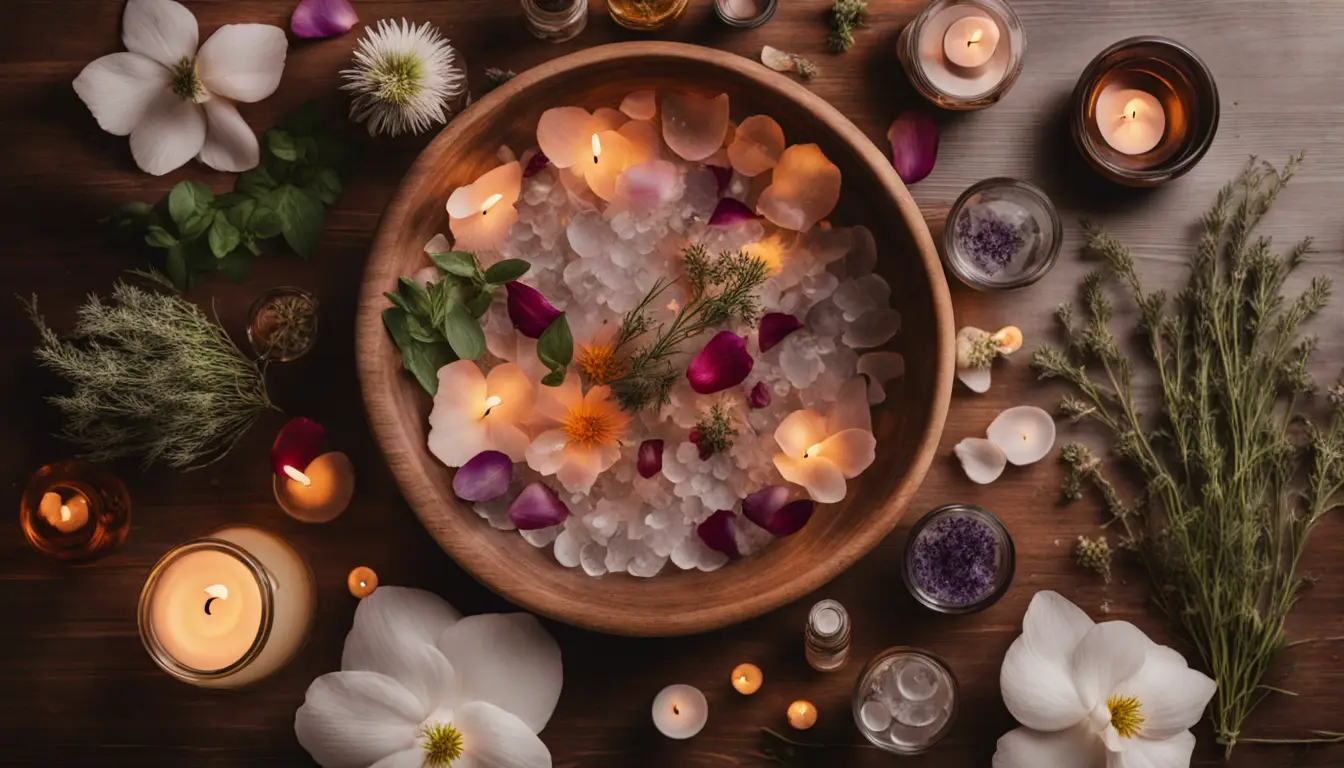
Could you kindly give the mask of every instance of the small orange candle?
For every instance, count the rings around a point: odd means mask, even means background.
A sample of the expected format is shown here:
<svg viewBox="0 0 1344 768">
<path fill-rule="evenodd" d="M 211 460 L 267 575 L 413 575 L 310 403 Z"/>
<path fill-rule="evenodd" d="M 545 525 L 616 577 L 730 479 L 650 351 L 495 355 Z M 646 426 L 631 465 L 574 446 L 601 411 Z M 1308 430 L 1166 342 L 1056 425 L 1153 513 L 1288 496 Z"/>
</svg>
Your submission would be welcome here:
<svg viewBox="0 0 1344 768">
<path fill-rule="evenodd" d="M 815 725 L 818 715 L 817 709 L 811 702 L 804 700 L 799 700 L 792 703 L 787 710 L 787 718 L 791 727 L 798 730 L 806 730 Z"/>
<path fill-rule="evenodd" d="M 301 521 L 316 523 L 328 522 L 343 513 L 350 503 L 354 492 L 354 474 L 353 465 L 345 454 L 337 452 L 322 454 L 313 460 L 298 477 L 290 476 L 283 478 L 276 476 L 273 481 L 273 488 L 277 502 L 287 514 Z"/>
<path fill-rule="evenodd" d="M 85 526 L 89 520 L 89 508 L 88 499 L 77 491 L 68 498 L 63 499 L 61 494 L 49 491 L 42 496 L 39 506 L 39 513 L 46 522 L 61 533 L 71 533 Z"/>
<path fill-rule="evenodd" d="M 378 586 L 378 576 L 371 568 L 360 566 L 351 570 L 347 579 L 347 585 L 350 592 L 354 597 L 362 599 L 372 594 Z"/>
<path fill-rule="evenodd" d="M 732 686 L 740 693 L 744 695 L 751 695 L 758 691 L 763 683 L 763 673 L 758 666 L 748 663 L 743 663 L 734 668 L 731 678 Z"/>
</svg>

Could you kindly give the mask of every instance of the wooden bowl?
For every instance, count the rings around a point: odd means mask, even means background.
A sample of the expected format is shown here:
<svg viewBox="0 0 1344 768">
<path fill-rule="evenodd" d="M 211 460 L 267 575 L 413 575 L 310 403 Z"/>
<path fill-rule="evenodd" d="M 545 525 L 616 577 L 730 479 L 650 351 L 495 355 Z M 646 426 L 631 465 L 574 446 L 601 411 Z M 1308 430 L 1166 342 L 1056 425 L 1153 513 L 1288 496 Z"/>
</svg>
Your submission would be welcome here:
<svg viewBox="0 0 1344 768">
<path fill-rule="evenodd" d="M 404 495 L 429 532 L 458 563 L 486 586 L 531 611 L 592 630 L 633 636 L 669 636 L 707 631 L 755 617 L 819 588 L 877 545 L 896 525 L 931 463 L 948 408 L 954 364 L 953 317 L 948 289 L 933 242 L 918 209 L 884 153 L 836 109 L 799 84 L 748 59 L 708 48 L 665 42 L 638 42 L 603 46 L 568 55 L 521 74 L 462 113 L 420 154 L 384 215 L 364 275 L 356 328 L 358 372 L 372 430 Z M 863 224 L 872 229 L 879 247 L 879 271 L 893 287 L 893 305 L 902 312 L 904 327 L 888 346 L 906 356 L 906 376 L 889 384 L 887 400 L 873 412 L 878 445 L 876 463 L 851 484 L 845 502 L 821 507 L 802 531 L 715 572 L 683 572 L 671 565 L 649 580 L 616 573 L 599 578 L 558 565 L 550 549 L 535 549 L 515 533 L 495 530 L 452 495 L 452 473 L 426 449 L 427 417 L 432 401 L 405 371 L 379 316 L 398 277 L 422 266 L 422 247 L 434 234 L 448 231 L 444 204 L 451 191 L 498 164 L 495 151 L 504 143 L 519 151 L 535 145 L 536 126 L 543 110 L 560 105 L 616 106 L 629 91 L 653 87 L 729 93 L 734 120 L 762 112 L 779 121 L 790 143 L 816 142 L 843 173 L 842 198 L 833 218 L 838 224 Z"/>
</svg>

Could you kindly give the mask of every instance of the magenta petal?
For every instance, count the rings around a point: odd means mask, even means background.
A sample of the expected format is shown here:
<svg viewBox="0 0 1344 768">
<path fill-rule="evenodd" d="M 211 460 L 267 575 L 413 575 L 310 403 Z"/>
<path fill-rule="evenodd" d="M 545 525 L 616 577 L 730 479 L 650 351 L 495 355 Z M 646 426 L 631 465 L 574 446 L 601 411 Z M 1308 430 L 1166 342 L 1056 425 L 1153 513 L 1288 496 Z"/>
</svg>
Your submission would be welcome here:
<svg viewBox="0 0 1344 768">
<path fill-rule="evenodd" d="M 719 201 L 709 220 L 709 226 L 728 226 L 761 217 L 742 202 L 733 198 L 725 197 Z"/>
<path fill-rule="evenodd" d="M 784 537 L 797 532 L 808 522 L 814 509 L 814 503 L 809 499 L 800 499 L 788 503 L 790 492 L 786 486 L 777 485 L 766 487 L 747 496 L 743 501 L 743 514 L 750 521 L 777 537 Z"/>
<path fill-rule="evenodd" d="M 905 111 L 898 116 L 889 129 L 887 137 L 891 144 L 892 163 L 903 182 L 912 184 L 923 179 L 932 171 L 936 159 L 939 139 L 937 126 L 931 115 L 923 109 L 913 108 Z"/>
<path fill-rule="evenodd" d="M 453 489 L 456 496 L 460 499 L 473 502 L 486 501 L 499 497 L 507 491 L 512 478 L 513 463 L 506 454 L 499 451 L 489 450 L 478 454 L 461 466 L 457 471 L 453 480 Z"/>
<path fill-rule="evenodd" d="M 713 550 L 721 552 L 734 559 L 738 558 L 740 554 L 734 534 L 732 522 L 734 515 L 731 510 L 719 510 L 697 526 L 697 533 L 706 546 Z"/>
<path fill-rule="evenodd" d="M 281 477 L 286 477 L 284 467 L 288 466 L 301 472 L 320 454 L 325 438 L 325 429 L 318 423 L 310 419 L 299 417 L 288 421 L 278 433 L 273 444 L 270 457 L 274 473 Z"/>
<path fill-rule="evenodd" d="M 661 472 L 663 459 L 664 443 L 663 439 L 650 439 L 642 442 L 638 450 L 637 459 L 637 468 L 641 477 L 649 479 Z"/>
<path fill-rule="evenodd" d="M 791 315 L 783 313 L 767 313 L 760 321 L 758 332 L 758 343 L 760 351 L 764 353 L 776 345 L 786 337 L 795 331 L 803 327 L 803 323 Z"/>
<path fill-rule="evenodd" d="M 516 329 L 525 336 L 538 340 L 542 334 L 562 313 L 550 304 L 538 290 L 516 281 L 509 281 L 505 286 L 507 293 L 507 310 L 511 321 Z"/>
<path fill-rule="evenodd" d="M 750 373 L 754 365 L 754 360 L 746 348 L 746 340 L 727 330 L 718 333 L 697 353 L 688 366 L 687 377 L 693 390 L 700 394 L 711 394 L 740 384 Z"/>
<path fill-rule="evenodd" d="M 290 22 L 293 33 L 299 38 L 327 38 L 339 36 L 350 30 L 358 21 L 358 16 L 348 0 L 302 0 L 292 13 Z"/>
<path fill-rule="evenodd" d="M 727 189 L 731 181 L 733 171 L 731 167 L 726 167 L 710 165 L 704 166 L 713 173 L 716 180 L 717 190 L 720 195 Z"/>
<path fill-rule="evenodd" d="M 766 386 L 764 382 L 758 382 L 749 393 L 747 398 L 747 402 L 750 408 L 757 409 L 768 407 L 772 401 L 772 396 L 770 391 Z"/>
<path fill-rule="evenodd" d="M 550 165 L 549 159 L 545 154 L 538 150 L 527 163 L 522 174 L 523 178 L 529 178 L 533 176 L 546 168 Z"/>
<path fill-rule="evenodd" d="M 508 509 L 510 520 L 521 530 L 536 530 L 559 524 L 565 520 L 569 513 L 568 509 L 551 488 L 540 482 L 533 482 L 524 488 Z"/>
</svg>

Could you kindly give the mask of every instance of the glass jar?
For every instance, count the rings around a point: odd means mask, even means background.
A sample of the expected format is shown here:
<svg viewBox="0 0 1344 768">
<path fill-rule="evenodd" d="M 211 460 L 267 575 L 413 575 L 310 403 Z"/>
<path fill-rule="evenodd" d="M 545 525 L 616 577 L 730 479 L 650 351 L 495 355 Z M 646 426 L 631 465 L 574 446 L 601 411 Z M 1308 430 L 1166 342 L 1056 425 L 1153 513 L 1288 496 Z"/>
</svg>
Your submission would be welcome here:
<svg viewBox="0 0 1344 768">
<path fill-rule="evenodd" d="M 250 309 L 247 330 L 247 337 L 255 353 L 262 358 L 275 362 L 293 361 L 307 354 L 316 344 L 319 328 L 320 306 L 316 297 L 308 291 L 294 287 L 279 287 L 266 292 L 255 301 Z"/>
<path fill-rule="evenodd" d="M 629 29 L 640 31 L 653 31 L 661 28 L 681 16 L 689 4 L 689 0 L 607 0 L 608 12 L 617 23 Z"/>
<path fill-rule="evenodd" d="M 966 614 L 983 610 L 998 601 L 1010 586 L 1015 568 L 1015 551 L 1009 531 L 998 518 L 981 508 L 963 504 L 950 504 L 930 511 L 912 527 L 905 544 L 902 577 L 909 591 L 918 602 L 938 612 L 949 614 Z"/>
<path fill-rule="evenodd" d="M 727 25 L 736 28 L 745 29 L 758 27 L 764 24 L 774 16 L 777 8 L 777 0 L 714 0 L 714 6 L 717 17 Z"/>
<path fill-rule="evenodd" d="M 946 269 L 969 287 L 987 291 L 1015 290 L 1039 281 L 1055 264 L 1062 239 L 1062 226 L 1054 205 L 1041 189 L 1027 182 L 1005 176 L 981 181 L 966 189 L 949 210 L 942 237 L 942 256 Z"/>
<path fill-rule="evenodd" d="M 949 732 L 957 714 L 959 702 L 959 685 L 949 665 L 940 657 L 928 651 L 902 646 L 885 650 L 872 659 L 859 675 L 852 698 L 852 712 L 857 727 L 873 745 L 888 752 L 910 755 L 923 753 L 939 742 Z"/>
<path fill-rule="evenodd" d="M 87 461 L 71 460 L 43 466 L 33 475 L 25 489 L 20 504 L 20 524 L 30 545 L 45 556 L 72 563 L 86 563 L 102 558 L 120 546 L 129 532 L 131 507 L 129 494 L 123 482 L 109 471 Z"/>
<path fill-rule="evenodd" d="M 588 19 L 588 0 L 521 0 L 527 29 L 537 38 L 556 43 L 568 41 L 581 33 L 586 27 Z"/>
<path fill-rule="evenodd" d="M 915 89 L 937 106 L 952 110 L 970 110 L 988 107 L 998 102 L 1014 84 L 1022 70 L 1026 48 L 1025 30 L 1011 6 L 1003 0 L 935 0 L 903 29 L 897 44 L 898 56 L 907 75 Z M 974 67 L 963 67 L 948 60 L 945 49 L 954 24 L 968 17 L 984 18 L 997 29 L 995 48 L 986 61 Z"/>
</svg>

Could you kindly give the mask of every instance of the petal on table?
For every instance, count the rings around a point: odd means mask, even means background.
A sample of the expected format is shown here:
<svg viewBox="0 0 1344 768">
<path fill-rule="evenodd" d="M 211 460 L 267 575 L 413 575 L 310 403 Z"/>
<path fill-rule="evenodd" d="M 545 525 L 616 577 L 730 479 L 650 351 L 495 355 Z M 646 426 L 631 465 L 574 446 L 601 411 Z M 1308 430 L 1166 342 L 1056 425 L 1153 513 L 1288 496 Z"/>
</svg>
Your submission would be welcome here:
<svg viewBox="0 0 1344 768">
<path fill-rule="evenodd" d="M 447 629 L 438 639 L 438 647 L 459 672 L 463 700 L 488 702 L 515 715 L 534 733 L 540 732 L 549 720 L 561 693 L 563 678 L 561 651 L 553 638 L 533 615 L 522 613 L 484 614 L 465 618 Z"/>
<path fill-rule="evenodd" d="M 406 644 L 413 643 L 434 645 L 445 630 L 462 618 L 461 613 L 439 596 L 424 590 L 394 586 L 382 586 L 368 597 L 360 601 L 356 610 L 352 629 L 347 637 L 345 651 L 342 658 L 342 668 L 347 670 L 370 669 L 370 649 L 384 647 L 393 643 Z"/>
<path fill-rule="evenodd" d="M 217 170 L 234 173 L 239 173 L 256 167 L 259 162 L 259 144 L 255 133 L 245 121 L 232 102 L 222 98 L 216 98 L 203 103 L 203 107 L 207 121 L 206 139 L 199 156 L 200 161 Z"/>
<path fill-rule="evenodd" d="M 956 373 L 957 377 L 967 388 L 976 393 L 982 394 L 990 388 L 992 379 L 991 367 L 982 368 L 957 368 Z"/>
<path fill-rule="evenodd" d="M 1185 659 L 1176 650 L 1153 643 L 1147 650 L 1143 666 L 1137 674 L 1120 684 L 1113 692 L 1118 695 L 1136 697 L 1140 704 L 1140 714 L 1144 719 L 1140 734 L 1148 739 L 1163 739 L 1172 737 L 1193 727 L 1201 718 L 1204 710 L 1216 690 L 1216 683 L 1206 675 L 1189 667 Z"/>
<path fill-rule="evenodd" d="M 815 456 L 829 460 L 848 478 L 856 477 L 871 465 L 875 459 L 876 440 L 871 432 L 861 429 L 847 429 L 830 436 L 821 443 L 821 447 Z"/>
<path fill-rule="evenodd" d="M 256 102 L 270 96 L 279 86 L 286 59 L 288 43 L 284 31 L 275 26 L 262 24 L 231 24 L 219 28 L 201 47 L 197 60 L 197 70 L 202 83 L 211 93 L 242 102 Z"/>
<path fill-rule="evenodd" d="M 316 679 L 307 690 L 304 703 L 295 714 L 295 732 L 299 742 L 317 762 L 326 768 L 364 768 L 387 756 L 414 747 L 416 731 L 425 715 L 417 698 L 392 678 L 377 673 L 364 671 L 344 671 L 326 674 Z"/>
<path fill-rule="evenodd" d="M 1071 675 L 1084 708 L 1089 711 L 1106 700 L 1119 684 L 1134 676 L 1144 664 L 1147 649 L 1151 642 L 1138 628 L 1128 622 L 1114 621 L 1096 625 L 1083 638 L 1074 651 L 1071 663 Z"/>
<path fill-rule="evenodd" d="M 834 503 L 843 500 L 846 494 L 846 484 L 844 475 L 835 464 L 823 457 L 805 458 L 796 458 L 779 452 L 774 459 L 775 465 L 785 480 L 804 487 L 813 500 L 823 503 Z"/>
<path fill-rule="evenodd" d="M 777 426 L 774 436 L 781 450 L 790 457 L 801 458 L 810 447 L 819 443 L 827 437 L 826 419 L 821 414 L 811 410 L 799 410 L 791 413 Z"/>
<path fill-rule="evenodd" d="M 160 176 L 178 168 L 199 154 L 205 143 L 206 122 L 203 110 L 196 104 L 182 100 L 170 90 L 163 90 L 150 102 L 130 136 L 131 151 L 138 167 L 150 174 Z"/>
<path fill-rule="evenodd" d="M 1151 740 L 1143 738 L 1124 740 L 1122 751 L 1107 753 L 1106 768 L 1189 768 L 1196 741 L 1192 733 L 1184 731 L 1168 739 L 1162 740 Z"/>
<path fill-rule="evenodd" d="M 518 717 L 488 702 L 476 701 L 462 707 L 454 713 L 454 724 L 463 734 L 463 755 L 453 763 L 453 768 L 552 768 L 552 758 L 546 746 Z"/>
<path fill-rule="evenodd" d="M 198 26 L 196 18 L 184 5 L 170 0 L 129 0 L 123 15 L 123 43 L 128 51 L 145 56 L 167 67 L 177 66 L 184 59 L 196 57 L 198 45 Z"/>
<path fill-rule="evenodd" d="M 1106 763 L 1105 751 L 1099 739 L 1087 729 L 1086 725 L 1080 724 L 1062 731 L 1047 733 L 1020 727 L 1002 736 L 998 741 L 992 764 L 993 768 L 1102 768 Z"/>
<path fill-rule="evenodd" d="M 151 59 L 136 53 L 120 52 L 98 58 L 85 66 L 72 85 L 104 131 L 121 136 L 129 135 L 139 123 L 150 103 L 170 87 L 170 73 L 166 68 Z"/>
</svg>

